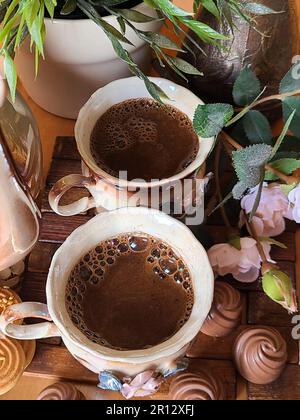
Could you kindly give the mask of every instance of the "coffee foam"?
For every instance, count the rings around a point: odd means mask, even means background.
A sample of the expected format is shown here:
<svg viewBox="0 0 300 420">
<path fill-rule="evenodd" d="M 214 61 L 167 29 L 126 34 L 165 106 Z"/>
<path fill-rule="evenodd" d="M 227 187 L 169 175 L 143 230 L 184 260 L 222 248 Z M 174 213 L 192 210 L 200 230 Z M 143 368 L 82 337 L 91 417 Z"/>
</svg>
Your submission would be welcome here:
<svg viewBox="0 0 300 420">
<path fill-rule="evenodd" d="M 75 266 L 70 275 L 66 290 L 66 306 L 71 319 L 75 326 L 89 339 L 95 343 L 110 348 L 120 350 L 124 349 L 113 346 L 96 332 L 89 329 L 84 320 L 84 315 L 82 305 L 87 287 L 90 285 L 97 286 L 104 278 L 108 267 L 115 264 L 119 256 L 149 251 L 145 258 L 155 274 L 163 281 L 167 281 L 171 280 L 182 287 L 186 294 L 186 312 L 183 318 L 178 321 L 177 331 L 187 322 L 190 317 L 193 308 L 194 298 L 191 275 L 187 267 L 183 261 L 173 250 L 170 246 L 159 240 L 147 235 L 139 233 L 133 234 L 126 234 L 111 238 L 101 243 L 82 257 L 79 263 Z"/>
<path fill-rule="evenodd" d="M 139 115 L 145 111 L 159 111 L 162 117 L 170 117 L 193 136 L 195 136 L 193 125 L 188 116 L 177 109 L 169 105 L 163 105 L 150 98 L 142 99 L 129 100 L 115 105 L 108 110 L 98 121 L 95 126 L 91 138 L 91 151 L 93 158 L 97 164 L 99 166 L 111 175 L 118 177 L 118 173 L 110 168 L 106 163 L 106 158 L 113 153 L 134 149 L 139 144 L 149 144 L 153 145 L 153 153 L 166 152 L 163 146 L 159 141 L 159 126 L 153 121 L 151 121 L 151 116 L 143 117 Z M 199 149 L 199 144 L 197 143 L 187 159 L 183 161 L 177 171 L 182 171 L 187 167 L 196 159 Z M 100 141 L 97 133 L 102 133 Z M 164 119 L 168 122 L 167 118 Z"/>
</svg>

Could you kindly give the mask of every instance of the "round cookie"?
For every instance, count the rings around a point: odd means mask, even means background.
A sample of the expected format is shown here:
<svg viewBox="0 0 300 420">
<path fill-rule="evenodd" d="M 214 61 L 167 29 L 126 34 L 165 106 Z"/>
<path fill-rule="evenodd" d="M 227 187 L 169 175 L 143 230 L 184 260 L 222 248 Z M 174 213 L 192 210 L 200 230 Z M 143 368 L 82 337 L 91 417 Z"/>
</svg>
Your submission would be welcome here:
<svg viewBox="0 0 300 420">
<path fill-rule="evenodd" d="M 20 341 L 20 343 L 23 349 L 25 356 L 25 369 L 30 365 L 34 357 L 36 350 L 36 341 L 34 340 L 23 340 L 25 341 Z"/>
<path fill-rule="evenodd" d="M 3 395 L 12 389 L 17 383 L 21 377 L 23 373 L 25 366 L 25 355 L 23 349 L 21 345 L 18 341 L 8 338 L 0 339 L 0 395 Z"/>
<path fill-rule="evenodd" d="M 261 385 L 267 385 L 277 380 L 282 373 L 286 365 L 287 359 L 287 346 L 285 341 L 277 330 L 273 328 L 266 327 L 264 328 L 251 328 L 246 330 L 238 336 L 234 345 L 233 353 L 236 366 L 241 375 L 248 381 L 254 384 Z"/>
<path fill-rule="evenodd" d="M 0 315 L 9 307 L 13 305 L 18 304 L 22 302 L 19 296 L 12 290 L 6 287 L 0 287 Z M 23 319 L 15 322 L 15 323 L 20 325 L 23 323 Z"/>
<path fill-rule="evenodd" d="M 225 390 L 223 385 L 220 380 L 208 371 L 201 369 L 193 372 L 189 372 L 181 373 L 175 377 L 171 383 L 169 390 L 169 395 L 170 399 L 175 400 L 225 400 Z"/>
<path fill-rule="evenodd" d="M 240 324 L 243 310 L 243 303 L 241 295 L 238 291 L 228 284 L 224 282 L 216 282 L 215 286 L 214 299 L 211 310 L 201 330 L 202 333 L 208 336 L 215 337 L 224 337 L 230 335 L 239 324 Z"/>
<path fill-rule="evenodd" d="M 37 398 L 37 400 L 85 400 L 85 398 L 83 394 L 73 385 L 68 383 L 59 382 L 50 386 L 43 390 Z"/>
</svg>

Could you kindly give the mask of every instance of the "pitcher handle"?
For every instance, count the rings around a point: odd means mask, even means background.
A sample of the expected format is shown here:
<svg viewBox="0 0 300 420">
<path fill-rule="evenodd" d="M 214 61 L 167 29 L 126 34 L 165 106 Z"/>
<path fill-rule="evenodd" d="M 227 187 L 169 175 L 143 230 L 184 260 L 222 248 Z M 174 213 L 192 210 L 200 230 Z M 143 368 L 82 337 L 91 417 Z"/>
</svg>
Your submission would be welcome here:
<svg viewBox="0 0 300 420">
<path fill-rule="evenodd" d="M 39 303 L 29 302 L 9 306 L 0 317 L 0 331 L 6 336 L 20 340 L 26 340 L 41 339 L 61 336 L 60 332 L 53 322 L 49 313 L 47 305 Z M 17 325 L 13 322 L 27 318 L 38 318 L 45 319 L 47 322 L 31 325 Z"/>
<path fill-rule="evenodd" d="M 97 206 L 93 197 L 84 197 L 70 204 L 66 205 L 60 205 L 59 202 L 66 192 L 75 187 L 79 187 L 88 189 L 89 186 L 94 185 L 95 181 L 90 177 L 86 177 L 82 175 L 76 174 L 71 174 L 73 175 L 68 175 L 58 181 L 52 188 L 49 194 L 49 201 L 50 205 L 54 212 L 62 216 L 73 216 L 87 211 Z"/>
</svg>

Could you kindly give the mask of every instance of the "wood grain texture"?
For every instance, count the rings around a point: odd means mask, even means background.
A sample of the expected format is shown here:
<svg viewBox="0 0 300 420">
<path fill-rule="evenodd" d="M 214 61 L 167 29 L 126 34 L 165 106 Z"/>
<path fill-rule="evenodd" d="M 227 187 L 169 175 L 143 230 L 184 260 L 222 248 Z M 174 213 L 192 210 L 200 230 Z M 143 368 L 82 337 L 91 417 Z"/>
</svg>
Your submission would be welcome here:
<svg viewBox="0 0 300 420">
<path fill-rule="evenodd" d="M 248 295 L 248 320 L 249 324 L 272 326 L 291 327 L 292 325 L 292 316 L 288 314 L 286 310 L 276 303 L 271 300 L 262 292 L 250 292 Z"/>
<path fill-rule="evenodd" d="M 252 384 L 248 384 L 249 400 L 300 400 L 300 366 L 288 365 L 281 378 L 272 384 L 265 386 L 261 386 Z"/>
<path fill-rule="evenodd" d="M 59 216 L 49 213 L 44 213 L 41 223 L 40 236 L 40 241 L 45 242 L 49 242 L 53 243 L 62 244 L 71 233 L 78 227 L 86 223 L 91 218 L 88 216 L 80 215 L 71 217 L 73 218 Z"/>
</svg>

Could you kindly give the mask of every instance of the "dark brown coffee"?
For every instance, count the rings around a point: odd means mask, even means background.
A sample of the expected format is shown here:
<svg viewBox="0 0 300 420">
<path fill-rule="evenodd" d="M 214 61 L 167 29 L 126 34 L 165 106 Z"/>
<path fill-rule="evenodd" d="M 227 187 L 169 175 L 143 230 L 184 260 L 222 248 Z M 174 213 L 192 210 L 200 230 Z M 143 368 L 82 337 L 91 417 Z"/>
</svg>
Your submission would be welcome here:
<svg viewBox="0 0 300 420">
<path fill-rule="evenodd" d="M 193 128 L 193 124 L 187 116 L 173 106 L 161 104 L 152 99 L 132 99 L 118 104 L 110 108 L 98 121 L 91 135 L 91 153 L 97 165 L 106 172 L 118 178 L 120 171 L 127 171 L 127 180 L 141 179 L 148 182 L 153 179 L 165 179 L 173 176 L 181 172 L 195 160 L 199 150 L 199 140 Z"/>
<path fill-rule="evenodd" d="M 121 350 L 134 350 L 143 349 L 154 346 L 165 341 L 174 335 L 189 319 L 193 307 L 194 297 L 190 272 L 181 258 L 166 244 L 148 235 L 138 233 L 127 234 L 104 241 L 84 256 L 71 272 L 66 291 L 66 307 L 74 325 L 93 342 L 111 348 Z"/>
</svg>

